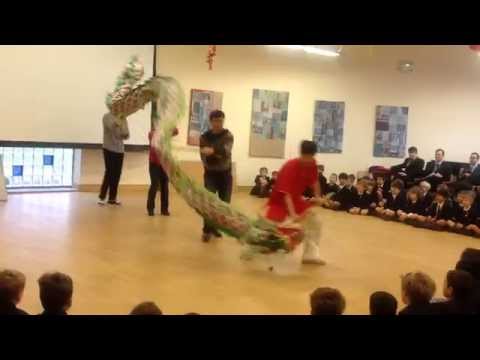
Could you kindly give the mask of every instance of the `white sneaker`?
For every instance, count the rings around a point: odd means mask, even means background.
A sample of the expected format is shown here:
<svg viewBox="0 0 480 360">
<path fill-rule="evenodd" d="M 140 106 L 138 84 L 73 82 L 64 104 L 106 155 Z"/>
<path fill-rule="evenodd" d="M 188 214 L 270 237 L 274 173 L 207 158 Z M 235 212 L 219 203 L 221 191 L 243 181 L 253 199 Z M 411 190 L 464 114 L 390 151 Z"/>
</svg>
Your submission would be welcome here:
<svg viewBox="0 0 480 360">
<path fill-rule="evenodd" d="M 98 203 L 98 205 L 104 206 L 106 203 L 106 201 L 101 199 L 99 199 L 97 203 Z"/>
<path fill-rule="evenodd" d="M 114 205 L 118 206 L 121 205 L 121 202 L 116 200 L 112 201 L 109 200 L 108 203 L 110 205 Z"/>
</svg>

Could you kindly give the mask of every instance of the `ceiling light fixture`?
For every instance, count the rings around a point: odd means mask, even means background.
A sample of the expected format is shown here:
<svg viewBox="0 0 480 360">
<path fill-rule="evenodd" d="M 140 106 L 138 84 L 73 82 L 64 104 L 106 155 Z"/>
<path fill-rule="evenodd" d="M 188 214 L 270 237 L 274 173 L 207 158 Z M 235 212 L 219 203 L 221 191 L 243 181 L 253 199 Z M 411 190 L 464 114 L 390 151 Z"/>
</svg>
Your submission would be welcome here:
<svg viewBox="0 0 480 360">
<path fill-rule="evenodd" d="M 335 45 L 272 45 L 278 47 L 288 48 L 294 50 L 302 50 L 307 53 L 330 57 L 338 57 L 340 54 L 340 49 Z"/>
</svg>

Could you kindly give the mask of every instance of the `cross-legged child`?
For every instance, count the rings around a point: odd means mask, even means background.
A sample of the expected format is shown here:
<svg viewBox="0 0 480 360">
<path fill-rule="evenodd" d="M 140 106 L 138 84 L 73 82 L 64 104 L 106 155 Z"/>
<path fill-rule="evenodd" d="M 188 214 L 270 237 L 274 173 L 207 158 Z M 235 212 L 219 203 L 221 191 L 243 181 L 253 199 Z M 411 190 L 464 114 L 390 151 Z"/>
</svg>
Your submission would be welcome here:
<svg viewBox="0 0 480 360">
<path fill-rule="evenodd" d="M 407 222 L 411 223 L 417 220 L 417 216 L 424 216 L 426 211 L 426 207 L 422 197 L 422 192 L 420 186 L 412 186 L 407 192 L 407 201 L 404 209 L 401 209 L 397 211 L 398 220 L 402 222 Z"/>
<path fill-rule="evenodd" d="M 306 188 L 310 186 L 315 190 L 315 199 L 320 198 L 320 192 L 318 180 L 318 173 L 315 155 L 317 151 L 317 147 L 315 143 L 311 141 L 303 141 L 301 145 L 299 157 L 288 161 L 279 172 L 277 180 L 265 210 L 264 216 L 269 221 L 281 225 L 291 220 L 298 222 L 309 223 L 305 228 L 303 263 L 310 264 L 325 265 L 324 261 L 320 259 L 319 248 L 318 244 L 320 236 L 320 224 L 316 221 L 314 216 L 309 210 L 311 203 L 305 200 L 302 195 Z"/>
<path fill-rule="evenodd" d="M 447 188 L 443 186 L 439 186 L 436 192 L 434 200 L 426 212 L 426 216 L 419 216 L 417 221 L 424 226 L 430 228 L 434 230 L 442 230 L 449 226 L 448 225 L 447 221 L 453 217 L 453 209 L 454 209 L 452 201 L 451 201 L 449 192 Z"/>
<path fill-rule="evenodd" d="M 371 191 L 370 193 L 367 191 L 368 181 L 364 180 L 358 180 L 356 187 L 356 192 L 353 197 L 353 207 L 348 212 L 355 215 L 368 215 L 369 213 L 372 202 L 374 202 L 374 195 Z"/>
<path fill-rule="evenodd" d="M 345 173 L 339 173 L 339 188 L 336 194 L 335 194 L 323 205 L 326 207 L 335 210 L 344 210 L 348 211 L 352 207 L 353 199 L 353 194 L 351 188 L 348 183 L 348 175 Z"/>
<path fill-rule="evenodd" d="M 255 177 L 254 183 L 255 181 L 255 185 L 251 190 L 249 195 L 256 196 L 264 198 L 262 197 L 268 197 L 269 193 L 270 183 L 270 179 L 268 176 L 268 169 L 265 167 L 260 168 L 259 174 Z"/>
<path fill-rule="evenodd" d="M 469 229 L 469 225 L 474 225 L 478 216 L 477 212 L 473 205 L 475 198 L 475 193 L 472 191 L 461 191 L 457 196 L 458 206 L 455 210 L 452 220 L 448 220 L 448 224 L 451 229 L 457 232 L 468 234 L 470 234 L 473 227 Z"/>
<path fill-rule="evenodd" d="M 393 220 L 397 214 L 398 210 L 404 210 L 406 203 L 406 197 L 404 189 L 404 184 L 402 180 L 397 179 L 392 182 L 391 186 L 391 190 L 384 201 L 382 201 L 376 209 L 376 213 L 380 216 L 386 220 Z"/>
</svg>

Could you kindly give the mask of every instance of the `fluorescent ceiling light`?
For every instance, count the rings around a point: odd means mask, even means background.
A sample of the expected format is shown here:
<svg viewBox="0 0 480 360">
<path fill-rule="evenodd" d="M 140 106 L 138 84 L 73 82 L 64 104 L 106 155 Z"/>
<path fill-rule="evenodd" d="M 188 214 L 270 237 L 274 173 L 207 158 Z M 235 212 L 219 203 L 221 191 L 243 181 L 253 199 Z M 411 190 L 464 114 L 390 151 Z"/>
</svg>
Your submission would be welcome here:
<svg viewBox="0 0 480 360">
<path fill-rule="evenodd" d="M 331 57 L 336 57 L 340 55 L 338 48 L 334 45 L 279 45 L 274 45 L 272 46 L 288 48 L 294 50 L 302 50 L 307 53 L 312 54 Z"/>
</svg>

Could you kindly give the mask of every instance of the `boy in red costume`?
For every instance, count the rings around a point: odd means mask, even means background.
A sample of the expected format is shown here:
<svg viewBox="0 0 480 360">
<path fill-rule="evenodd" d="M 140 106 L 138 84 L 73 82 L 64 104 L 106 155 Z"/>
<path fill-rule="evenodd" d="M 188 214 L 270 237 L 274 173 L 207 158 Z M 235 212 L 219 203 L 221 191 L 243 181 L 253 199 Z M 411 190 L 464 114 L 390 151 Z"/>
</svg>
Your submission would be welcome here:
<svg viewBox="0 0 480 360">
<path fill-rule="evenodd" d="M 319 252 L 318 243 L 320 236 L 320 225 L 311 212 L 307 210 L 312 206 L 312 201 L 306 201 L 303 197 L 304 190 L 309 187 L 313 188 L 315 196 L 314 201 L 319 201 L 321 194 L 318 179 L 318 171 L 315 156 L 317 151 L 317 147 L 315 143 L 311 141 L 303 141 L 301 144 L 300 157 L 288 161 L 280 170 L 269 200 L 266 206 L 265 217 L 268 220 L 275 223 L 280 227 L 284 226 L 288 220 L 296 222 L 302 222 L 305 229 L 303 261 L 304 264 L 312 264 L 325 265 L 324 261 L 320 259 Z"/>
</svg>

